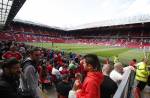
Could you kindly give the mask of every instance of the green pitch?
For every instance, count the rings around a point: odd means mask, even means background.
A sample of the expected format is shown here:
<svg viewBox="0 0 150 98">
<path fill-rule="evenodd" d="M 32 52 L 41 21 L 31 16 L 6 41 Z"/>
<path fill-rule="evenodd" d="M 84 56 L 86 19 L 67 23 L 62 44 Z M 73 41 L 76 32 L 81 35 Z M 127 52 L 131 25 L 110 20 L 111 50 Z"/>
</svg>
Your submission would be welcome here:
<svg viewBox="0 0 150 98">
<path fill-rule="evenodd" d="M 103 46 L 89 45 L 73 44 L 69 44 L 55 43 L 53 44 L 53 48 L 51 43 L 28 43 L 28 44 L 36 46 L 41 47 L 57 50 L 62 50 L 66 52 L 72 52 L 80 54 L 84 54 L 82 55 L 89 53 L 97 54 L 101 59 L 104 59 L 105 57 L 109 57 L 111 61 L 113 61 L 113 57 L 117 55 L 119 56 L 119 60 L 124 64 L 128 64 L 128 62 L 134 58 L 138 60 L 139 62 L 144 56 L 144 55 L 143 51 L 138 49 L 124 48 L 117 47 Z"/>
</svg>

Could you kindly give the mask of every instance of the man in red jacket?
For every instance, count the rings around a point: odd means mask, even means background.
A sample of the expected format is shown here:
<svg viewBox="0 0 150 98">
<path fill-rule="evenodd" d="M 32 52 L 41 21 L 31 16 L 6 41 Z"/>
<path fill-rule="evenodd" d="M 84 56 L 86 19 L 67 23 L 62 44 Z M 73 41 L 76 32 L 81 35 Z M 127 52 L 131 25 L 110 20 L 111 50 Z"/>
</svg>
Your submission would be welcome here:
<svg viewBox="0 0 150 98">
<path fill-rule="evenodd" d="M 88 54 L 84 56 L 83 63 L 84 68 L 87 72 L 87 74 L 84 81 L 81 89 L 77 90 L 76 95 L 77 98 L 100 98 L 100 86 L 103 80 L 103 76 L 101 72 L 100 71 L 101 67 L 100 69 L 101 66 L 99 60 L 97 56 L 93 54 Z M 78 86 L 77 84 L 76 86 Z"/>
</svg>

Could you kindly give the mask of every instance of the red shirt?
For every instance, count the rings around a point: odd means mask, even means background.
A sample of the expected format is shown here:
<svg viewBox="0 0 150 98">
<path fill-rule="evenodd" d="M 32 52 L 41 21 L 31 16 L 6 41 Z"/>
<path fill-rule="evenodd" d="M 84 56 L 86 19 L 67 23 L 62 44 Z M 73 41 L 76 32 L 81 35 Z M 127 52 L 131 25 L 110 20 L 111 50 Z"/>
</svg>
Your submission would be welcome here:
<svg viewBox="0 0 150 98">
<path fill-rule="evenodd" d="M 47 69 L 50 74 L 52 73 L 52 68 L 54 68 L 50 65 L 47 65 Z"/>
<path fill-rule="evenodd" d="M 48 79 L 48 73 L 47 76 L 43 77 L 42 74 L 42 70 L 43 72 L 42 68 L 43 67 L 39 65 L 37 71 L 38 69 L 39 77 L 39 82 L 42 83 L 49 83 L 51 81 L 49 80 Z M 48 67 L 46 70 L 47 74 L 48 72 Z"/>
<path fill-rule="evenodd" d="M 7 52 L 2 55 L 2 58 L 5 59 L 16 58 L 17 60 L 21 60 L 22 59 L 22 55 L 18 52 L 7 51 Z"/>
<path fill-rule="evenodd" d="M 69 74 L 69 70 L 65 69 L 64 69 L 61 71 L 60 72 L 62 75 L 67 74 Z"/>
</svg>

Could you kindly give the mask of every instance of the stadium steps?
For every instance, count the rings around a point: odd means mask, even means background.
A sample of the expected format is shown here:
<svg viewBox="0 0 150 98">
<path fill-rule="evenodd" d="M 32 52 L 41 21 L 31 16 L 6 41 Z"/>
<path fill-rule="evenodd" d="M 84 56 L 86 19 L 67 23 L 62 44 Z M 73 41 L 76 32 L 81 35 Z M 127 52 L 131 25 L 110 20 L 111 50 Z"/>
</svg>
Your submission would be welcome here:
<svg viewBox="0 0 150 98">
<path fill-rule="evenodd" d="M 143 91 L 142 94 L 142 98 L 150 98 L 150 86 L 146 86 Z"/>
</svg>

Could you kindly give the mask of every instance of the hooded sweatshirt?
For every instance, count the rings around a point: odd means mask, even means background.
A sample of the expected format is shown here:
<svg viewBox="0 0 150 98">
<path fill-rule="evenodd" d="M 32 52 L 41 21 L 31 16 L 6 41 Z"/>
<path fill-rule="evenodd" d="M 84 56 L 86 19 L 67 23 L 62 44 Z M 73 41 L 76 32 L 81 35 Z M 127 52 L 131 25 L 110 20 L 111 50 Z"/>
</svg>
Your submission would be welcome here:
<svg viewBox="0 0 150 98">
<path fill-rule="evenodd" d="M 82 89 L 78 92 L 76 94 L 77 98 L 100 98 L 100 85 L 102 84 L 103 78 L 103 74 L 100 72 L 88 72 L 86 77 L 83 83 Z"/>
</svg>

